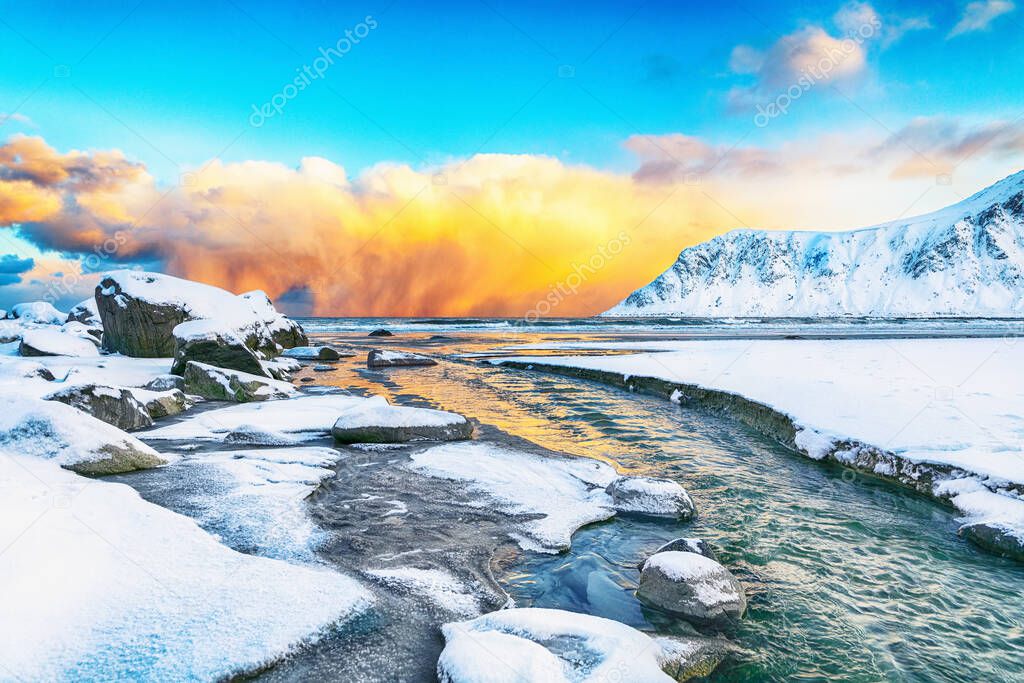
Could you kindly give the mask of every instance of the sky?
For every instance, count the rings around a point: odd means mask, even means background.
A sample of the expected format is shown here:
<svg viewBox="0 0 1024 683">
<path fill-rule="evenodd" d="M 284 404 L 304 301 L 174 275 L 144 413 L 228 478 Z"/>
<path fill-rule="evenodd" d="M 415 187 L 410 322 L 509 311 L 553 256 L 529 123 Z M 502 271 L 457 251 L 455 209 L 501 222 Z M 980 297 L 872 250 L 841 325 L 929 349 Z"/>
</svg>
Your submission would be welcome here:
<svg viewBox="0 0 1024 683">
<path fill-rule="evenodd" d="M 681 249 L 735 228 L 844 230 L 946 207 L 1024 166 L 1024 14 L 1011 0 L 956 2 L 622 2 L 552 3 L 479 0 L 432 6 L 418 2 L 189 2 L 0 2 L 0 307 L 41 297 L 67 307 L 90 295 L 100 272 L 124 266 L 158 270 L 242 291 L 261 288 L 291 313 L 326 315 L 590 315 L 609 307 L 668 267 Z"/>
</svg>

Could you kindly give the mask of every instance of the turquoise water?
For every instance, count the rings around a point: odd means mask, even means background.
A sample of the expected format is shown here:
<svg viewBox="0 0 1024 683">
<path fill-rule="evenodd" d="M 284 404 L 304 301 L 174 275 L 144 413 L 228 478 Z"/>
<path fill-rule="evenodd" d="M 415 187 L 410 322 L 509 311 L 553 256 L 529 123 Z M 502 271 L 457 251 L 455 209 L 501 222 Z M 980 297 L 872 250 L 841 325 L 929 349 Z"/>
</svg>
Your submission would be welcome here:
<svg viewBox="0 0 1024 683">
<path fill-rule="evenodd" d="M 357 360 L 328 378 L 331 383 L 387 395 L 392 402 L 434 406 L 459 411 L 482 422 L 481 439 L 512 442 L 522 438 L 554 451 L 613 460 L 625 471 L 674 478 L 692 492 L 700 512 L 694 523 L 680 524 L 625 517 L 578 531 L 569 554 L 554 556 L 525 553 L 501 564 L 498 578 L 520 606 L 555 607 L 610 617 L 646 630 L 669 633 L 681 625 L 642 608 L 633 596 L 638 574 L 635 564 L 663 542 L 682 535 L 703 537 L 715 544 L 721 560 L 742 580 L 748 592 L 749 610 L 739 629 L 727 633 L 744 651 L 713 674 L 714 681 L 882 681 L 1024 681 L 1024 567 L 979 551 L 958 537 L 951 511 L 924 497 L 856 473 L 804 459 L 731 420 L 595 384 L 520 371 L 501 370 L 466 362 L 449 362 L 428 371 L 369 372 Z M 386 343 L 427 348 L 434 354 L 476 353 L 503 340 L 463 334 L 456 340 L 426 342 L 426 335 Z M 365 343 L 365 338 L 352 335 L 342 341 Z"/>
</svg>

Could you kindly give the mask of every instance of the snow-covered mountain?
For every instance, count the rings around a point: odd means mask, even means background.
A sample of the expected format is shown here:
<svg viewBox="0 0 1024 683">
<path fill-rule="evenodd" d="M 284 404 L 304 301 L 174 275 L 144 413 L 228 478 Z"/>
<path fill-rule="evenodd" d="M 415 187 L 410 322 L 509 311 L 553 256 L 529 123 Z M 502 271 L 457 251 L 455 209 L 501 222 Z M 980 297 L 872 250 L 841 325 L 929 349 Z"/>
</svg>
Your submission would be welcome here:
<svg viewBox="0 0 1024 683">
<path fill-rule="evenodd" d="M 602 315 L 609 316 L 775 317 L 858 316 L 928 317 L 949 316 L 1007 317 L 1024 316 L 1024 170 L 952 206 L 927 215 L 849 232 L 775 231 L 736 230 L 682 251 L 674 265 L 650 283 Z"/>
</svg>

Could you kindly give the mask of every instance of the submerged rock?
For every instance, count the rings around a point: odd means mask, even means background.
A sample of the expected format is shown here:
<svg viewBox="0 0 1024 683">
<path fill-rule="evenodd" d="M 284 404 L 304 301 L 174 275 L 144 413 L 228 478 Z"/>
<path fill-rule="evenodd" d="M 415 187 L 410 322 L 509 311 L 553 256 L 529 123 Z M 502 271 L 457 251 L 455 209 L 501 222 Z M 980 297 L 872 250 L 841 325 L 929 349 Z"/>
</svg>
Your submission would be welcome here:
<svg viewBox="0 0 1024 683">
<path fill-rule="evenodd" d="M 1021 530 L 1008 525 L 997 522 L 980 522 L 963 525 L 958 533 L 984 549 L 1019 561 L 1024 561 L 1024 538 Z"/>
<path fill-rule="evenodd" d="M 678 538 L 667 543 L 658 548 L 653 554 L 672 551 L 689 552 L 701 555 L 717 562 L 717 557 L 711 545 L 702 539 L 696 538 Z M 637 564 L 637 568 L 642 570 L 646 559 Z"/>
<path fill-rule="evenodd" d="M 745 594 L 741 584 L 726 568 L 714 560 L 692 552 L 668 551 L 654 554 L 643 564 L 637 595 L 638 599 L 652 607 L 675 614 L 698 624 L 716 624 L 738 620 L 744 613 L 746 606 Z"/>
<path fill-rule="evenodd" d="M 207 399 L 243 402 L 282 399 L 295 395 L 296 391 L 292 385 L 265 377 L 227 369 L 194 361 L 187 361 L 184 371 L 185 388 L 187 392 Z"/>
<path fill-rule="evenodd" d="M 472 438 L 473 427 L 466 418 L 458 414 L 437 410 L 385 405 L 381 405 L 374 402 L 345 411 L 334 424 L 332 431 L 335 440 L 342 443 L 401 443 L 411 441 L 452 441 Z"/>
<path fill-rule="evenodd" d="M 386 329 L 381 328 L 372 331 L 367 335 L 370 337 L 387 337 L 394 336 L 393 333 Z"/>
<path fill-rule="evenodd" d="M 337 367 L 330 365 L 319 364 L 313 367 L 313 371 L 318 372 L 329 372 L 336 371 Z"/>
<path fill-rule="evenodd" d="M 86 384 L 69 387 L 46 396 L 46 400 L 58 401 L 67 404 L 119 429 L 129 431 L 146 428 L 153 425 L 153 419 L 146 407 L 129 389 L 93 384 Z"/>
<path fill-rule="evenodd" d="M 688 520 L 694 516 L 696 509 L 692 499 L 682 486 L 673 480 L 642 477 L 621 477 L 610 484 L 606 489 L 618 511 L 657 516 L 675 517 L 681 520 Z"/>
<path fill-rule="evenodd" d="M 525 681 L 542 681 L 546 683 L 596 683 L 610 681 L 685 681 L 695 676 L 709 674 L 733 647 L 726 640 L 707 638 L 653 638 L 625 624 L 599 617 L 553 609 L 520 608 L 497 611 L 471 620 L 446 624 L 441 628 L 446 643 L 437 664 L 437 677 L 443 683 L 517 683 Z"/>
<path fill-rule="evenodd" d="M 422 355 L 406 352 L 375 349 L 369 352 L 367 359 L 367 365 L 372 368 L 399 367 L 433 366 L 438 364 L 434 359 Z"/>
</svg>

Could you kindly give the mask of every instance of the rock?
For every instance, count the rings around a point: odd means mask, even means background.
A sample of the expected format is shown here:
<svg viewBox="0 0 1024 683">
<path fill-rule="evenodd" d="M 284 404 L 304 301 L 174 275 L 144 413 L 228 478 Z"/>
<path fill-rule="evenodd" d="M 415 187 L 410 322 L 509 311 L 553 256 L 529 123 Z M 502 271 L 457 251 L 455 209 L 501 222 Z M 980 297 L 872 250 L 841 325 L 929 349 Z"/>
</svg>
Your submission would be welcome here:
<svg viewBox="0 0 1024 683">
<path fill-rule="evenodd" d="M 129 434 L 61 402 L 13 396 L 0 398 L 0 447 L 9 451 L 52 460 L 63 467 L 82 474 L 99 476 L 155 467 L 167 463 L 156 451 Z"/>
<path fill-rule="evenodd" d="M 23 332 L 19 346 L 19 356 L 61 356 L 84 357 L 98 356 L 99 352 L 94 341 L 83 338 L 75 334 L 70 334 L 57 327 L 48 327 L 44 328 L 27 329 Z"/>
<path fill-rule="evenodd" d="M 27 322 L 33 322 L 41 324 L 47 324 L 60 325 L 67 321 L 68 316 L 55 308 L 51 303 L 44 301 L 38 301 L 34 302 L 24 303 L 14 305 L 9 313 L 9 317 L 18 319 Z"/>
<path fill-rule="evenodd" d="M 394 336 L 393 333 L 385 329 L 382 328 L 374 330 L 367 335 L 370 337 L 387 337 Z"/>
<path fill-rule="evenodd" d="M 313 370 L 317 372 L 327 372 L 336 371 L 337 369 L 335 366 L 319 364 L 315 366 L 314 365 Z"/>
<path fill-rule="evenodd" d="M 183 374 L 188 363 L 195 362 L 269 378 L 270 374 L 252 350 L 239 337 L 197 330 L 182 325 L 175 328 L 175 341 L 174 358 L 171 369 L 171 374 Z M 201 324 L 206 321 L 194 321 Z"/>
<path fill-rule="evenodd" d="M 145 389 L 157 392 L 164 392 L 175 389 L 184 390 L 185 383 L 183 378 L 179 375 L 167 374 L 156 376 L 145 385 Z"/>
<path fill-rule="evenodd" d="M 129 389 L 93 384 L 83 384 L 69 387 L 45 396 L 46 400 L 57 401 L 69 405 L 113 426 L 126 431 L 141 429 L 152 426 L 153 420 L 145 405 L 136 398 Z"/>
<path fill-rule="evenodd" d="M 184 379 L 187 392 L 207 399 L 243 402 L 282 399 L 295 395 L 296 391 L 292 385 L 265 377 L 245 373 L 194 361 L 187 361 L 184 371 Z"/>
<path fill-rule="evenodd" d="M 225 436 L 223 440 L 227 443 L 251 446 L 291 446 L 301 443 L 299 439 L 290 435 L 272 430 L 268 430 L 252 425 L 240 425 Z"/>
<path fill-rule="evenodd" d="M 35 378 L 43 379 L 47 381 L 53 381 L 55 378 L 52 372 L 46 367 L 39 362 L 31 361 L 25 361 L 12 359 L 4 365 L 5 373 L 8 377 Z"/>
<path fill-rule="evenodd" d="M 355 356 L 355 352 L 347 352 L 341 353 L 329 346 L 300 346 L 294 348 L 286 349 L 282 354 L 283 356 L 300 360 L 309 360 L 330 361 L 339 360 L 342 356 L 347 357 Z"/>
<path fill-rule="evenodd" d="M 689 552 L 701 555 L 717 562 L 718 560 L 716 555 L 710 544 L 702 539 L 696 538 L 678 538 L 667 543 L 658 548 L 653 554 L 672 551 Z M 637 564 L 637 568 L 642 570 L 646 559 Z"/>
<path fill-rule="evenodd" d="M 312 377 L 304 377 L 299 380 L 299 381 L 303 383 L 311 383 L 315 381 L 316 380 Z"/>
<path fill-rule="evenodd" d="M 72 308 L 68 314 L 65 322 L 78 322 L 90 327 L 97 327 L 102 328 L 102 322 L 95 298 L 90 298 L 81 302 Z"/>
<path fill-rule="evenodd" d="M 611 497 L 617 511 L 658 516 L 673 517 L 684 521 L 692 518 L 697 510 L 691 498 L 682 486 L 673 480 L 642 477 L 622 477 L 612 482 L 605 490 Z"/>
<path fill-rule="evenodd" d="M 150 416 L 155 420 L 179 414 L 192 407 L 194 403 L 182 390 L 174 388 L 169 390 L 161 391 L 153 391 L 142 389 L 131 389 L 135 398 L 144 404 Z"/>
<path fill-rule="evenodd" d="M 369 352 L 367 359 L 367 365 L 372 368 L 399 367 L 432 366 L 437 365 L 436 361 L 426 356 L 412 353 L 397 351 L 374 349 Z"/>
<path fill-rule="evenodd" d="M 1024 533 L 1020 529 L 996 522 L 980 522 L 963 525 L 959 530 L 959 534 L 981 547 L 994 553 L 1019 561 L 1024 561 Z"/>
<path fill-rule="evenodd" d="M 287 382 L 291 380 L 291 372 L 300 370 L 302 366 L 299 362 L 291 358 L 284 358 L 282 357 L 266 361 L 261 361 L 261 364 L 266 374 L 274 379 Z"/>
<path fill-rule="evenodd" d="M 256 290 L 239 295 L 240 297 L 250 303 L 259 320 L 265 327 L 271 340 L 277 345 L 284 349 L 288 349 L 296 347 L 304 347 L 308 345 L 308 338 L 301 326 L 277 311 L 267 294 L 261 290 Z"/>
<path fill-rule="evenodd" d="M 134 357 L 171 357 L 174 353 L 175 345 L 173 331 L 176 326 L 190 318 L 184 303 L 168 297 L 148 297 L 145 292 L 146 287 L 135 288 L 140 284 L 156 285 L 163 282 L 162 278 L 155 277 L 149 278 L 147 274 L 125 275 L 132 271 L 120 271 L 103 276 L 95 292 L 95 298 L 103 326 L 103 348 L 109 352 L 115 352 Z"/>
<path fill-rule="evenodd" d="M 743 615 L 746 605 L 744 591 L 741 585 L 727 569 L 715 561 L 696 553 L 675 551 L 667 551 L 654 554 L 643 564 L 637 595 L 638 599 L 650 606 L 682 617 L 698 624 L 719 624 L 737 620 Z"/>
<path fill-rule="evenodd" d="M 727 653 L 736 648 L 721 638 L 686 637 L 674 638 L 653 638 L 625 624 L 599 617 L 553 609 L 531 608 L 514 608 L 494 612 L 467 621 L 445 624 L 441 629 L 446 643 L 437 664 L 437 678 L 442 683 L 515 683 L 538 681 L 546 683 L 605 683 L 609 681 L 637 682 L 674 680 L 683 681 L 698 675 L 708 675 Z"/>
<path fill-rule="evenodd" d="M 61 326 L 61 331 L 65 333 L 85 339 L 98 347 L 100 346 L 102 337 L 102 327 L 90 326 L 84 323 L 77 321 L 69 321 Z"/>
<path fill-rule="evenodd" d="M 400 443 L 419 440 L 444 441 L 464 440 L 472 437 L 473 427 L 465 417 L 454 413 L 435 410 L 367 403 L 344 412 L 333 425 L 332 433 L 336 441 L 343 443 Z"/>
</svg>

